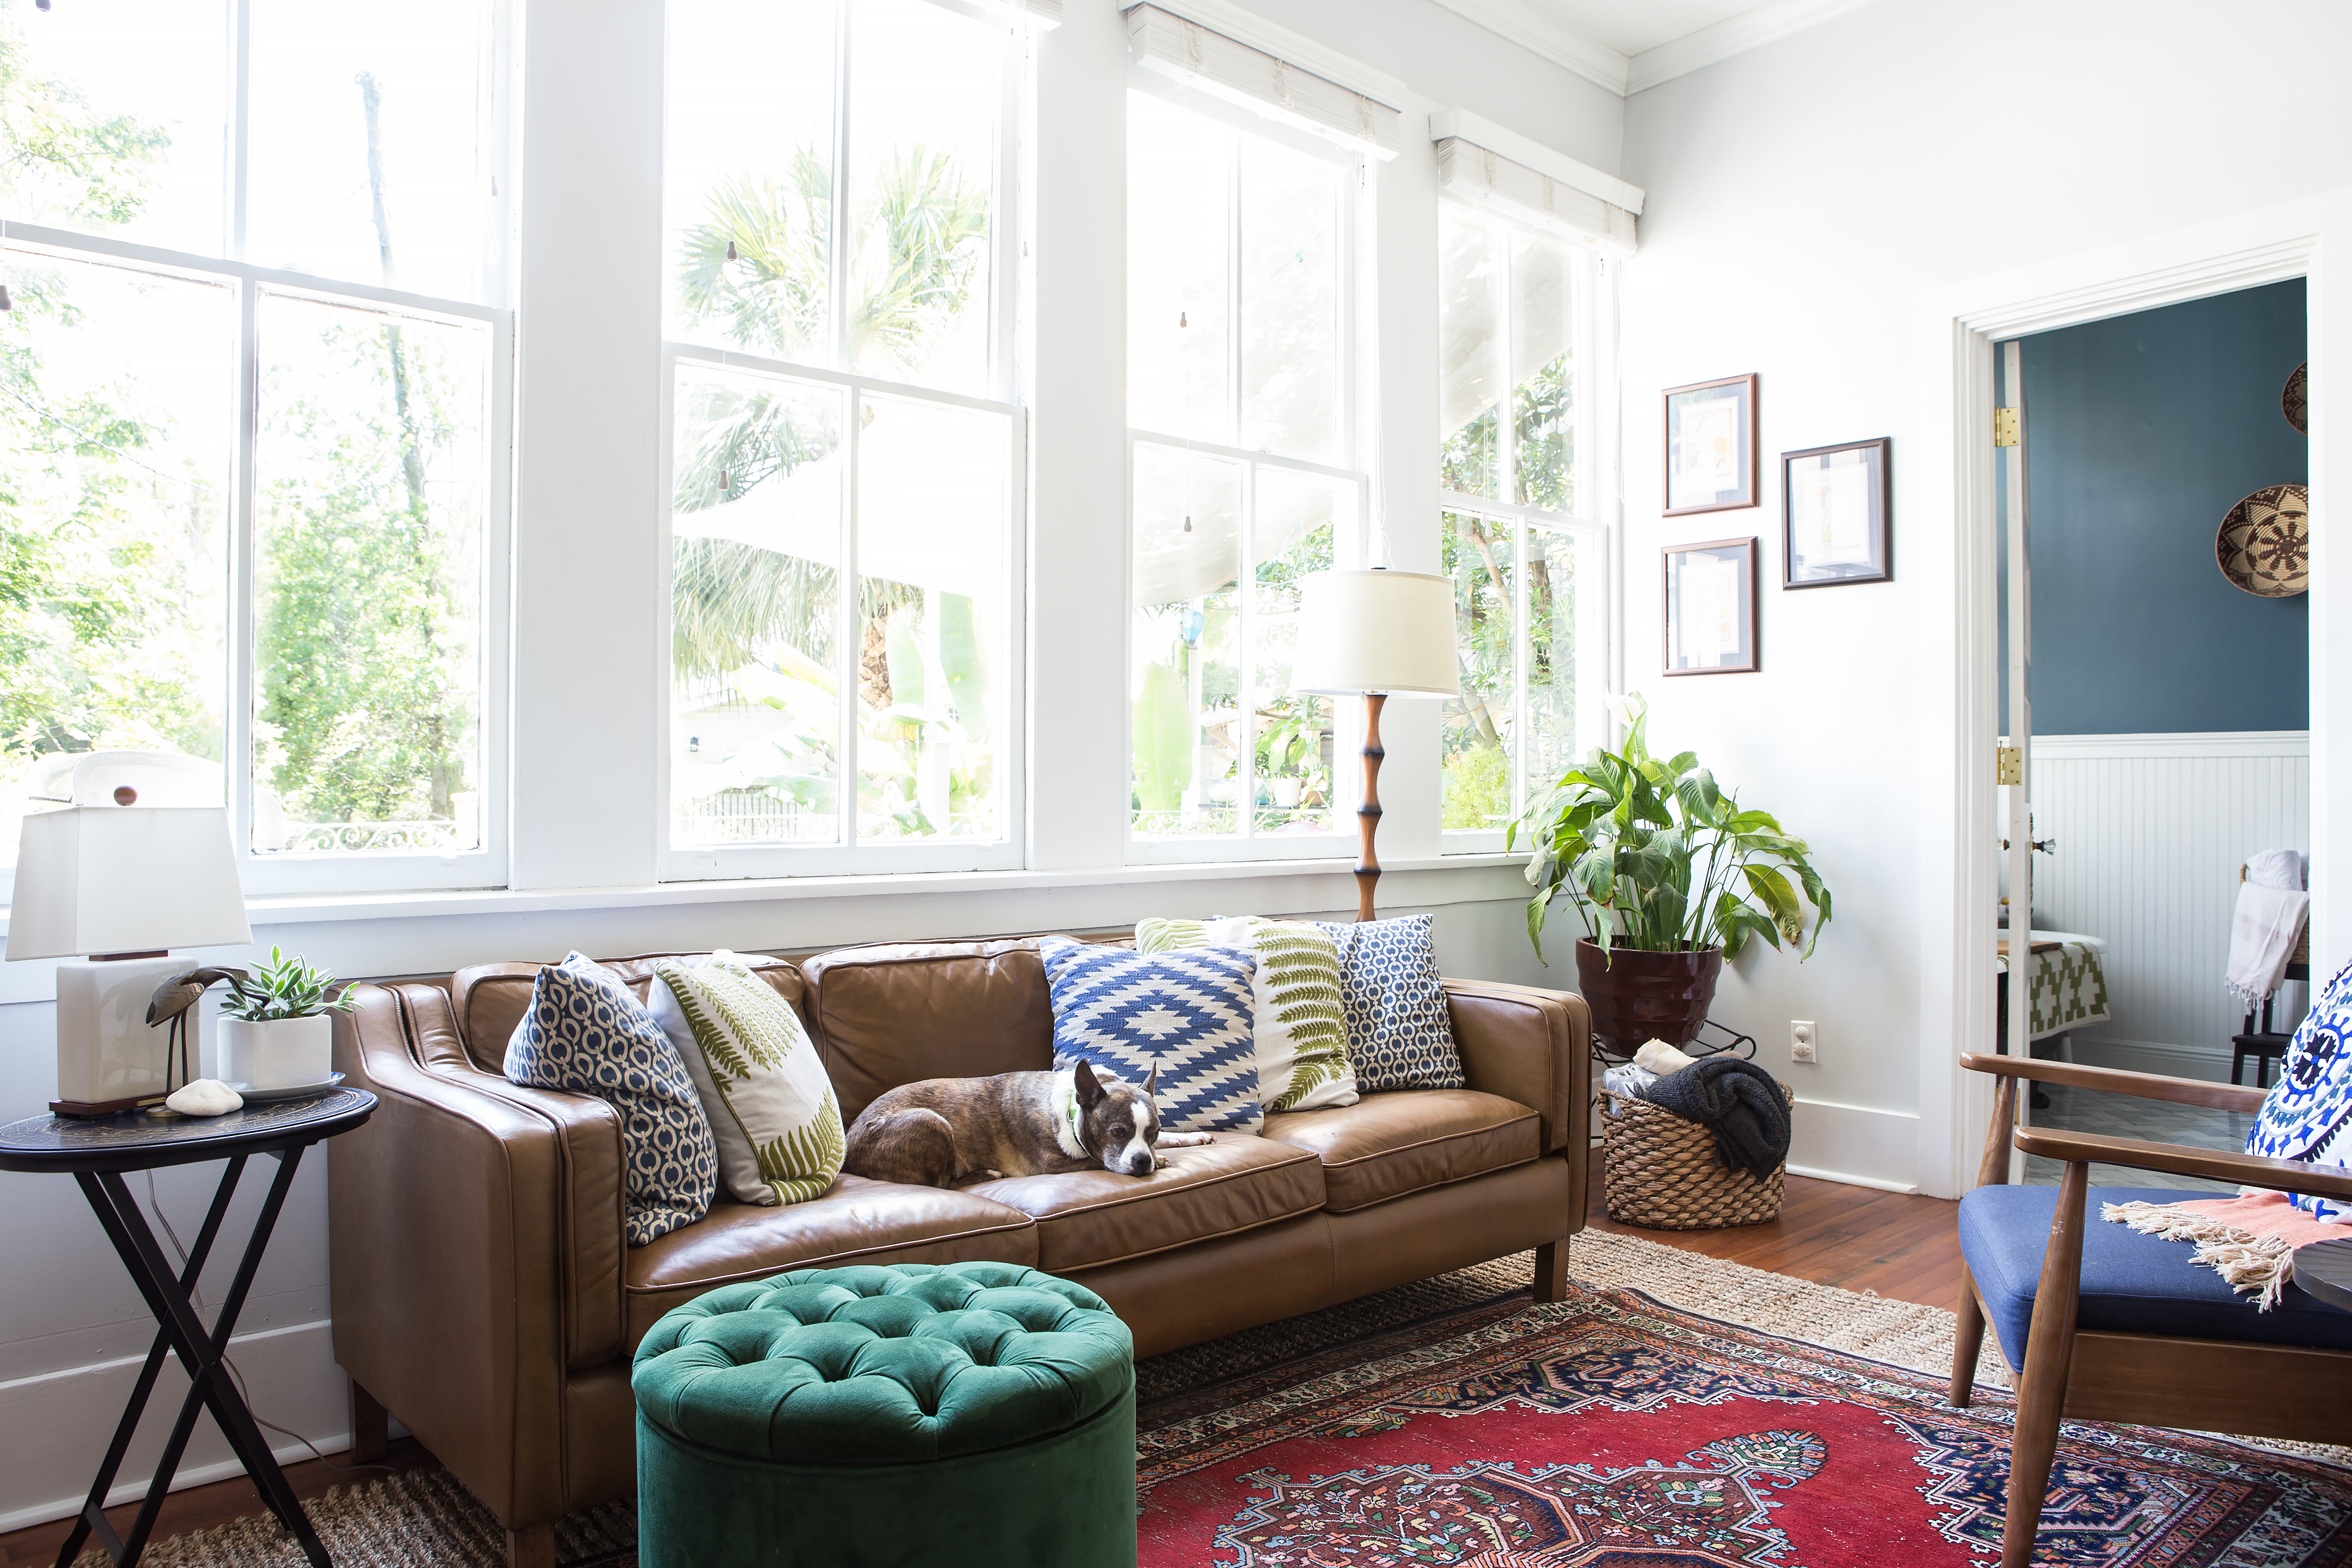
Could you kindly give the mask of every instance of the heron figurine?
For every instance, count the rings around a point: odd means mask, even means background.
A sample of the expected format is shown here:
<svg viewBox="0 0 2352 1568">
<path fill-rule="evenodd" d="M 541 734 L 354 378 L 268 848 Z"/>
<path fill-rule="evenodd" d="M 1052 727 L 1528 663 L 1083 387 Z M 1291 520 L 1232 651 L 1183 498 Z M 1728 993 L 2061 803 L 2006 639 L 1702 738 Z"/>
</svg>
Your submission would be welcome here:
<svg viewBox="0 0 2352 1568">
<path fill-rule="evenodd" d="M 245 970 L 230 967 L 195 967 L 163 981 L 153 993 L 144 1019 L 149 1028 L 168 1025 L 165 1069 L 165 1092 L 193 1082 L 189 1053 L 189 1017 L 195 1004 L 211 986 L 225 980 L 242 996 L 251 977 Z M 173 1078 L 175 1057 L 178 1073 L 177 1085 Z"/>
</svg>

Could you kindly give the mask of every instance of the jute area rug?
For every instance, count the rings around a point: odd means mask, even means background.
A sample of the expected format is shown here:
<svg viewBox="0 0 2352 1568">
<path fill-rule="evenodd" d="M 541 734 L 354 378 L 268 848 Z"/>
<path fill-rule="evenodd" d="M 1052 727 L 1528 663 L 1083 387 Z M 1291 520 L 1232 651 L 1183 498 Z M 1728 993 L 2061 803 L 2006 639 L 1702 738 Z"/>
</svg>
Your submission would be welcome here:
<svg viewBox="0 0 2352 1568">
<path fill-rule="evenodd" d="M 1590 1233 L 1574 1243 L 1572 1300 L 1541 1306 L 1528 1298 L 1528 1257 L 1472 1268 L 1139 1364 L 1142 1560 L 1147 1568 L 1206 1568 L 1210 1564 L 1458 1564 L 1463 1568 L 1631 1561 L 1821 1568 L 1838 1563 L 1978 1563 L 1997 1541 L 2010 1399 L 1983 1387 L 1972 1413 L 1941 1410 L 1954 1320 L 1943 1311 L 1773 1275 L 1633 1238 Z M 2057 1483 L 2084 1516 L 2063 1560 L 2092 1568 L 2189 1561 L 2233 1568 L 2352 1563 L 2352 1453 L 2230 1442 L 2120 1427 L 2070 1427 Z M 497 1521 L 446 1472 L 431 1469 L 335 1489 L 306 1505 L 331 1554 L 346 1568 L 503 1564 Z M 272 1520 L 252 1519 L 156 1542 L 144 1560 L 162 1568 L 299 1568 L 302 1560 Z M 570 1516 L 559 1529 L 560 1561 L 631 1563 L 634 1509 L 623 1501 Z M 1989 1350 L 1979 1380 L 1995 1384 L 1999 1358 Z M 1625 1520 L 1642 1539 L 1612 1542 Z"/>
</svg>

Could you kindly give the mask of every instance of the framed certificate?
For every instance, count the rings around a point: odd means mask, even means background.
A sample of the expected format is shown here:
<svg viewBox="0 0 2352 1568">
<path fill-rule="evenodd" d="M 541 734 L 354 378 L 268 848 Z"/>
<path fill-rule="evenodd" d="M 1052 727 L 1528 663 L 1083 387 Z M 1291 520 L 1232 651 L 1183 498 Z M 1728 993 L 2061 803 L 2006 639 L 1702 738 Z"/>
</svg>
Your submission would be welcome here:
<svg viewBox="0 0 2352 1568">
<path fill-rule="evenodd" d="M 1758 376 L 1750 374 L 1670 389 L 1664 392 L 1664 467 L 1663 516 L 1670 516 L 1759 506 Z"/>
<path fill-rule="evenodd" d="M 1664 547 L 1664 675 L 1756 672 L 1760 666 L 1758 631 L 1759 613 L 1758 539 L 1751 538 Z"/>
<path fill-rule="evenodd" d="M 1784 588 L 1804 588 L 1891 580 L 1891 440 L 1872 440 L 1783 454 Z"/>
</svg>

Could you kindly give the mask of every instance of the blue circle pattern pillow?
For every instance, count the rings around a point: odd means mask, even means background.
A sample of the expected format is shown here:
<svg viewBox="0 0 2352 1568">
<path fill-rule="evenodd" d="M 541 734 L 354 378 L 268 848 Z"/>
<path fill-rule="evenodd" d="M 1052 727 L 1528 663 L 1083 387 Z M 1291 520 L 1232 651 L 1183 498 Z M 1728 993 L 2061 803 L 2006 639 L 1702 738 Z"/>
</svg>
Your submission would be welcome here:
<svg viewBox="0 0 2352 1568">
<path fill-rule="evenodd" d="M 683 1060 L 659 1023 L 616 977 L 577 951 L 537 974 L 530 1004 L 508 1044 L 503 1063 L 505 1077 L 519 1085 L 587 1093 L 611 1103 L 622 1118 L 626 1244 L 640 1247 L 704 1217 L 714 1197 L 718 1168 L 716 1141 Z"/>
<path fill-rule="evenodd" d="M 1361 1093 L 1412 1089 L 1457 1089 L 1466 1085 L 1433 949 L 1433 916 L 1424 914 L 1371 922 L 1315 924 L 1333 940 L 1340 959 L 1348 1055 Z"/>
<path fill-rule="evenodd" d="M 2352 1166 L 2352 965 L 2348 965 L 2328 983 L 2296 1031 L 2282 1065 L 2280 1079 L 2268 1092 L 2246 1143 L 2248 1154 L 2318 1164 Z M 2291 1193 L 2294 1205 L 2325 1220 L 2352 1220 L 2352 1211 L 2338 1200 Z"/>
</svg>

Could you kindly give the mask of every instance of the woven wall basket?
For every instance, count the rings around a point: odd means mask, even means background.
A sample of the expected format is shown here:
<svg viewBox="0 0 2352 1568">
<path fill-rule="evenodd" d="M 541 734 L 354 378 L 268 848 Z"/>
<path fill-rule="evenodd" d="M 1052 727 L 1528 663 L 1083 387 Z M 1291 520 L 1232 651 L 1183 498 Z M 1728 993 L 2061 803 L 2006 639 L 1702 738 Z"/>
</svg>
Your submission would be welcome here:
<svg viewBox="0 0 2352 1568">
<path fill-rule="evenodd" d="M 1769 1221 L 1780 1216 L 1785 1189 L 1785 1162 L 1762 1184 L 1745 1169 L 1727 1170 L 1718 1162 L 1712 1129 L 1684 1119 L 1650 1102 L 1604 1093 L 1600 1100 L 1603 1134 L 1604 1190 L 1607 1212 L 1617 1222 L 1650 1228 L 1681 1230 L 1732 1227 Z M 1793 1107 L 1793 1092 L 1782 1083 L 1781 1093 Z"/>
</svg>

